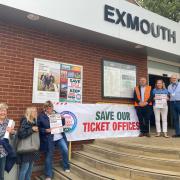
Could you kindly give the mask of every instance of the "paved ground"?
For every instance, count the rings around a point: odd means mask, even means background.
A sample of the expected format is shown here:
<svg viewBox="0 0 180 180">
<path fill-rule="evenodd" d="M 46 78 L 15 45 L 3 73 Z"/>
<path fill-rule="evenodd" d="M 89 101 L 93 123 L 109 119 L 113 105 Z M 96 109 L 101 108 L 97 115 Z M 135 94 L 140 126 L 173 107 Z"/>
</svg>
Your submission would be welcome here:
<svg viewBox="0 0 180 180">
<path fill-rule="evenodd" d="M 170 135 L 170 138 L 159 137 L 155 137 L 155 129 L 153 129 L 155 128 L 151 129 L 151 138 L 144 137 L 130 138 L 115 138 L 105 139 L 107 140 L 116 142 L 118 141 L 126 143 L 126 142 L 136 144 L 152 146 L 160 146 L 165 148 L 180 149 L 180 138 L 172 138 L 171 135 L 174 134 L 174 130 L 170 129 L 168 134 Z"/>
</svg>

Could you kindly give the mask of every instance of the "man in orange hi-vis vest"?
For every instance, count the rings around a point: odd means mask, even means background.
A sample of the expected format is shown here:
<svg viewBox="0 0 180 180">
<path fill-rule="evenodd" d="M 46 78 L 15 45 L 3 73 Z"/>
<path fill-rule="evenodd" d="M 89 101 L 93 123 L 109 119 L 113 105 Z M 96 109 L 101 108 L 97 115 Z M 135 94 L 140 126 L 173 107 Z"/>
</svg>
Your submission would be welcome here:
<svg viewBox="0 0 180 180">
<path fill-rule="evenodd" d="M 139 85 L 135 87 L 134 94 L 135 107 L 137 115 L 139 120 L 140 128 L 140 133 L 139 137 L 141 137 L 145 136 L 150 137 L 149 128 L 149 123 L 150 119 L 151 111 L 152 102 L 153 98 L 151 86 L 148 86 L 147 83 L 147 79 L 145 77 L 141 77 L 139 81 Z"/>
</svg>

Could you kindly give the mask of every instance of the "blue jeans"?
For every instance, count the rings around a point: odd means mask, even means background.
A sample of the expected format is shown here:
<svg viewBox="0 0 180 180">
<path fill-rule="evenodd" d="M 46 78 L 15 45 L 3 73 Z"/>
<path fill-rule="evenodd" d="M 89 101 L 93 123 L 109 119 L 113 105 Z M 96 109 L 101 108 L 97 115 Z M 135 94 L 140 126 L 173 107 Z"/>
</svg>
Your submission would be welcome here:
<svg viewBox="0 0 180 180">
<path fill-rule="evenodd" d="M 34 162 L 25 162 L 21 164 L 20 164 L 19 179 L 20 180 L 31 180 L 32 169 L 33 167 Z"/>
<path fill-rule="evenodd" d="M 4 180 L 4 173 L 5 169 L 6 157 L 2 157 L 4 158 L 0 158 L 0 180 Z"/>
<path fill-rule="evenodd" d="M 180 102 L 179 101 L 177 102 L 171 101 L 171 104 L 170 102 L 173 118 L 173 119 L 175 130 L 176 135 L 180 135 L 180 124 L 179 120 L 180 112 Z"/>
<path fill-rule="evenodd" d="M 63 138 L 54 142 L 54 146 L 57 146 L 59 149 L 62 155 L 62 159 L 63 165 L 64 170 L 65 170 L 70 168 L 69 164 L 68 155 L 68 148 L 66 143 L 64 139 Z M 51 179 L 52 175 L 52 167 L 53 161 L 54 147 L 52 147 L 50 151 L 49 149 L 49 151 L 45 153 L 45 175 L 46 177 L 50 177 Z"/>
</svg>

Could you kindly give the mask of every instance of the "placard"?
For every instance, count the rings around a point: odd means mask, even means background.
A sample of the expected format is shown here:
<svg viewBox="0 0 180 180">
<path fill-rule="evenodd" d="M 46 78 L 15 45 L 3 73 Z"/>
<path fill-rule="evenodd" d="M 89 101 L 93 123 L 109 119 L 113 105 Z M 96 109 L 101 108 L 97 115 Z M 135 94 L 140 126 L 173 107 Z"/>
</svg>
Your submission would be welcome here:
<svg viewBox="0 0 180 180">
<path fill-rule="evenodd" d="M 165 108 L 167 105 L 167 94 L 155 94 L 155 107 L 158 108 Z"/>
<path fill-rule="evenodd" d="M 34 63 L 34 70 L 33 87 L 33 91 L 32 102 L 35 103 L 43 103 L 48 100 L 51 100 L 52 102 L 77 103 L 81 103 L 82 101 L 82 95 L 83 67 L 79 65 L 68 64 L 64 63 L 47 60 L 35 58 Z"/>
<path fill-rule="evenodd" d="M 136 66 L 117 62 L 103 60 L 103 95 L 104 97 L 115 98 L 133 98 L 133 92 L 134 88 L 136 85 Z"/>
<path fill-rule="evenodd" d="M 51 133 L 52 134 L 58 134 L 63 132 L 62 119 L 60 114 L 53 114 L 49 116 L 50 123 Z"/>
</svg>

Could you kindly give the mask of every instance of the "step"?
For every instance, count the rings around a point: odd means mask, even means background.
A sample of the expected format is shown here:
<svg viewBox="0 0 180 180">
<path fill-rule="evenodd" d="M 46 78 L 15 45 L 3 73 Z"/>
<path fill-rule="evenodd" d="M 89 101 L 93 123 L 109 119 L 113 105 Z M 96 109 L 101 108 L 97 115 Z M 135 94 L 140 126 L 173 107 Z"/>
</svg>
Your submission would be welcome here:
<svg viewBox="0 0 180 180">
<path fill-rule="evenodd" d="M 82 180 L 82 178 L 81 178 L 72 172 L 72 168 L 70 173 L 63 172 L 65 171 L 60 167 L 54 167 L 53 171 L 55 179 L 56 178 L 62 180 Z"/>
<path fill-rule="evenodd" d="M 122 152 L 134 154 L 139 155 L 143 155 L 152 157 L 163 158 L 171 159 L 180 160 L 180 147 L 178 150 L 176 147 L 176 149 L 168 147 L 160 147 L 151 145 L 135 144 L 130 143 L 126 142 L 120 142 L 120 140 L 117 141 L 117 142 L 109 140 L 95 140 L 94 144 L 95 144 L 102 147 L 108 148 L 112 150 Z"/>
<path fill-rule="evenodd" d="M 105 171 L 102 170 L 104 169 L 98 169 L 94 166 L 90 166 L 85 162 L 78 161 L 74 159 L 72 159 L 71 166 L 73 166 L 73 165 L 77 167 L 82 170 L 86 171 L 86 175 L 85 173 L 83 179 L 90 180 L 100 180 L 98 179 L 105 180 L 117 180 L 115 179 L 122 180 L 120 179 L 125 180 L 130 180 L 129 178 L 125 178 L 123 177 L 110 174 Z M 93 177 L 89 177 L 88 178 L 87 173 L 89 173 L 89 172 L 93 174 L 95 176 Z M 81 173 L 82 172 L 78 172 L 79 176 Z"/>
<path fill-rule="evenodd" d="M 87 166 L 86 163 L 82 163 L 75 160 L 72 160 L 71 165 L 71 171 L 70 173 L 66 173 L 66 174 L 61 170 L 63 169 L 59 167 L 55 167 L 55 171 L 58 172 L 59 172 L 59 175 L 60 173 L 62 178 L 62 174 L 63 175 L 70 179 L 87 180 L 110 180 L 115 179 L 114 176 L 112 176 L 108 174 L 101 171 L 99 171 L 94 168 Z"/>
<path fill-rule="evenodd" d="M 40 175 L 42 176 L 35 177 L 35 180 L 45 180 L 45 176 L 44 175 Z M 61 179 L 57 177 L 53 177 L 52 180 L 69 180 L 67 179 Z"/>
<path fill-rule="evenodd" d="M 150 157 L 149 156 L 135 155 L 128 153 L 123 153 L 119 151 L 115 151 L 107 148 L 108 147 L 102 147 L 94 144 L 90 144 L 88 145 L 84 145 L 83 147 L 83 151 L 92 154 L 96 155 L 103 158 L 107 158 L 111 160 L 116 162 L 125 164 L 129 165 L 133 165 L 150 168 L 157 169 L 165 170 L 170 171 L 179 172 L 180 170 L 180 160 L 174 160 Z"/>
<path fill-rule="evenodd" d="M 108 156 L 106 159 L 95 155 L 93 153 L 93 155 L 89 153 L 81 151 L 82 152 L 79 152 L 73 153 L 73 158 L 77 161 L 79 161 L 85 163 L 89 166 L 92 167 L 92 166 L 95 167 L 95 168 L 114 175 L 126 178 L 133 179 L 145 179 L 159 180 L 163 179 L 174 180 L 179 180 L 180 178 L 180 173 L 176 172 L 167 171 L 141 167 L 137 166 L 129 165 L 124 164 L 115 162 L 108 159 L 107 160 Z"/>
</svg>

